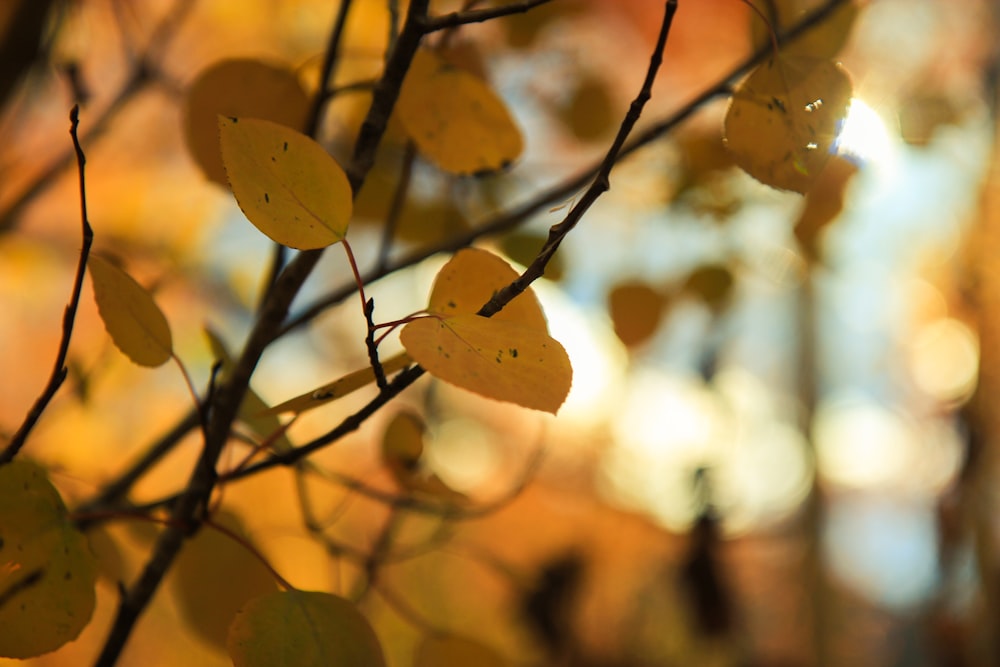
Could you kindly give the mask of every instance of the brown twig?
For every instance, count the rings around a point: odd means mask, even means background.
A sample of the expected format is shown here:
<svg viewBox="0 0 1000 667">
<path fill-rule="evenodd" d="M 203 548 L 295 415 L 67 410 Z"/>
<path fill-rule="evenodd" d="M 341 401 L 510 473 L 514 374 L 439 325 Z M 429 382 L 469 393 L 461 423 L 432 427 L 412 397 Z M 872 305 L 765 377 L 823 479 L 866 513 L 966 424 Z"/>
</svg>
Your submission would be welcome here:
<svg viewBox="0 0 1000 667">
<path fill-rule="evenodd" d="M 424 31 L 428 33 L 475 23 L 479 23 L 519 13 L 523 13 L 552 0 L 521 0 L 523 1 L 500 6 L 477 10 L 470 10 L 455 12 L 430 18 L 425 22 Z"/>
<path fill-rule="evenodd" d="M 82 246 L 70 300 L 64 311 L 62 326 L 62 334 L 56 359 L 48 381 L 42 393 L 32 406 L 21 425 L 8 445 L 0 455 L 0 464 L 10 461 L 18 453 L 25 443 L 29 434 L 64 381 L 68 372 L 66 361 L 83 283 L 86 266 L 94 235 L 87 215 L 85 169 L 86 158 L 78 137 L 79 115 L 79 106 L 74 106 L 70 113 L 70 130 L 78 169 L 82 235 Z"/>
</svg>

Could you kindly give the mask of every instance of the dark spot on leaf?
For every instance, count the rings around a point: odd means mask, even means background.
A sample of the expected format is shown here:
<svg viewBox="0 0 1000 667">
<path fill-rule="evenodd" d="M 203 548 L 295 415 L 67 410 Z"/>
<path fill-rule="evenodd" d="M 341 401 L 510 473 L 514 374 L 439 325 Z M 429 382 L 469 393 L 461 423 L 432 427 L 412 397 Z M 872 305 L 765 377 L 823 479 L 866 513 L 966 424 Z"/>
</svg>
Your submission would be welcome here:
<svg viewBox="0 0 1000 667">
<path fill-rule="evenodd" d="M 265 192 L 264 195 L 264 199 L 265 203 L 270 203 L 269 194 Z"/>
<path fill-rule="evenodd" d="M 284 142 L 283 145 L 283 151 L 286 152 L 287 152 L 288 148 L 288 142 Z"/>
<path fill-rule="evenodd" d="M 518 350 L 515 348 L 510 348 L 509 351 L 511 357 L 513 358 L 517 358 L 518 354 Z"/>
<path fill-rule="evenodd" d="M 455 308 L 458 306 L 457 305 L 453 300 L 449 300 L 447 304 L 448 307 L 451 308 Z"/>
</svg>

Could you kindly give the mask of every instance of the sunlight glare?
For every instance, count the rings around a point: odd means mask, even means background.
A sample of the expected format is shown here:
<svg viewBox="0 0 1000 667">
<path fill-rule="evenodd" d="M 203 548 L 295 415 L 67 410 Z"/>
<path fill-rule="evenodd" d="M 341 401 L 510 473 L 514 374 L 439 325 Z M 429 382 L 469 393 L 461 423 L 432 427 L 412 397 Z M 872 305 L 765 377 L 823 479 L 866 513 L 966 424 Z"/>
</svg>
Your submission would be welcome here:
<svg viewBox="0 0 1000 667">
<path fill-rule="evenodd" d="M 846 157 L 855 159 L 861 162 L 884 167 L 893 162 L 895 152 L 891 136 L 879 114 L 870 106 L 860 99 L 854 98 L 851 102 L 846 119 L 836 142 L 835 147 L 837 153 Z"/>
</svg>

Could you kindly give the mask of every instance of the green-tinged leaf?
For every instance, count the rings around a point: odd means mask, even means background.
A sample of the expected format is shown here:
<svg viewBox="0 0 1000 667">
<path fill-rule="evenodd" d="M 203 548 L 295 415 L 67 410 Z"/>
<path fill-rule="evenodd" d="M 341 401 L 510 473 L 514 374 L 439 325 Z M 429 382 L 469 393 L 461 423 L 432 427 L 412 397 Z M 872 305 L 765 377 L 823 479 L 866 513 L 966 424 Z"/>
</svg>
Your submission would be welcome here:
<svg viewBox="0 0 1000 667">
<path fill-rule="evenodd" d="M 517 158 L 523 150 L 522 136 L 503 102 L 485 82 L 468 72 L 459 69 L 427 51 L 419 51 L 414 58 L 401 89 L 396 108 L 401 123 L 421 153 L 445 171 L 460 174 L 473 174 L 501 169 Z"/>
<path fill-rule="evenodd" d="M 411 321 L 403 329 L 399 338 L 409 354 L 422 366 L 434 376 L 480 395 L 555 414 L 570 390 L 572 371 L 568 356 L 561 345 L 546 334 L 509 321 L 485 318 L 474 314 L 460 314 L 449 317 L 432 316 Z"/>
<path fill-rule="evenodd" d="M 513 261 L 525 266 L 530 265 L 547 239 L 547 233 L 526 231 L 521 227 L 501 237 L 500 243 L 503 253 Z M 560 281 L 565 273 L 565 262 L 561 254 L 555 253 L 545 268 L 545 278 L 554 281 Z"/>
<path fill-rule="evenodd" d="M 87 260 L 99 313 L 115 345 L 136 364 L 153 367 L 161 365 L 170 359 L 172 354 L 172 337 L 168 322 L 149 293 L 130 276 L 115 265 L 99 256 L 91 255 Z"/>
<path fill-rule="evenodd" d="M 77 637 L 90 620 L 95 604 L 96 565 L 84 536 L 73 527 L 61 498 L 47 478 L 45 471 L 34 463 L 19 460 L 0 466 L 0 656 L 21 659 L 29 658 L 53 651 Z"/>
<path fill-rule="evenodd" d="M 725 120 L 726 143 L 738 165 L 755 178 L 772 187 L 803 193 L 807 191 L 829 158 L 835 139 L 846 116 L 852 92 L 851 82 L 846 72 L 836 63 L 804 57 L 779 57 L 761 64 L 734 92 Z"/>
<path fill-rule="evenodd" d="M 271 593 L 251 601 L 241 609 L 230 627 L 227 648 L 235 667 L 384 667 L 385 661 L 381 647 L 370 624 L 351 602 L 329 593 L 291 590 Z"/>
<path fill-rule="evenodd" d="M 520 275 L 501 258 L 485 250 L 474 248 L 465 248 L 456 253 L 437 274 L 429 300 L 428 311 L 446 316 L 475 313 L 492 297 L 495 292 L 513 282 Z M 492 318 L 522 325 L 527 328 L 547 333 L 547 323 L 540 304 L 533 291 L 529 289 L 516 297 Z"/>
<path fill-rule="evenodd" d="M 457 636 L 444 636 L 432 635 L 426 637 L 418 647 L 412 667 L 504 667 L 507 663 L 497 652 L 485 645 L 473 639 Z"/>
<path fill-rule="evenodd" d="M 343 397 L 374 382 L 375 374 L 372 368 L 369 366 L 347 374 L 335 381 L 291 399 L 273 407 L 264 409 L 261 415 L 273 415 L 290 412 L 299 413 L 315 408 Z M 387 375 L 394 373 L 410 365 L 413 361 L 411 357 L 405 353 L 400 353 L 382 362 L 383 372 Z"/>
<path fill-rule="evenodd" d="M 226 647 L 228 627 L 238 610 L 251 599 L 277 589 L 275 580 L 266 567 L 243 545 L 211 526 L 205 526 L 185 545 L 169 575 L 171 589 L 177 601 L 180 613 L 188 628 L 203 640 L 220 648 Z M 245 536 L 239 519 L 232 514 L 218 513 L 213 518 L 213 522 L 223 526 L 241 537 L 253 548 L 252 543 Z"/>
<path fill-rule="evenodd" d="M 296 249 L 315 249 L 328 246 L 344 239 L 352 211 L 352 192 L 344 171 L 322 146 L 308 137 L 283 125 L 264 120 L 219 116 L 218 121 L 222 157 L 231 188 L 244 214 L 260 231 L 276 242 Z"/>
<path fill-rule="evenodd" d="M 224 186 L 228 184 L 220 152 L 217 116 L 266 119 L 296 129 L 302 128 L 308 114 L 309 98 L 292 67 L 276 64 L 271 64 L 252 59 L 227 59 L 213 64 L 198 74 L 188 87 L 184 102 L 184 135 L 189 150 L 207 178 Z"/>
<path fill-rule="evenodd" d="M 252 388 L 248 388 L 239 410 L 239 418 L 245 424 L 258 436 L 262 438 L 268 438 L 285 428 L 277 416 L 278 413 L 271 410 L 269 406 Z M 214 356 L 217 360 L 222 361 L 221 376 L 225 377 L 232 369 L 232 358 L 220 336 L 210 328 L 206 327 L 205 332 Z M 291 450 L 293 446 L 286 433 L 283 432 L 270 443 L 275 452 L 281 453 Z"/>
</svg>

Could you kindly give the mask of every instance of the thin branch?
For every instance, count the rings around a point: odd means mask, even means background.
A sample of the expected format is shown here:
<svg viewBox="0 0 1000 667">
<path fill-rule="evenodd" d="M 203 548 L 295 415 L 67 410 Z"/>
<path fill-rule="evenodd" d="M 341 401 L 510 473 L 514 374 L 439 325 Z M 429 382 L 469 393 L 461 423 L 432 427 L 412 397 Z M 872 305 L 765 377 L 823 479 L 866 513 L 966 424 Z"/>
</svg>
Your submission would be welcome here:
<svg viewBox="0 0 1000 667">
<path fill-rule="evenodd" d="M 567 234 L 574 228 L 599 197 L 610 188 L 610 173 L 618 160 L 628 136 L 639 119 L 645 105 L 651 96 L 653 82 L 662 62 L 663 53 L 677 7 L 677 0 L 667 0 L 664 17 L 647 72 L 639 93 L 633 101 L 613 143 L 599 169 L 591 185 L 571 209 L 563 221 L 551 228 L 547 241 L 534 260 L 516 280 L 500 290 L 478 311 L 479 315 L 487 317 L 498 312 L 515 297 L 520 294 L 534 281 L 543 275 L 546 266 Z"/>
<path fill-rule="evenodd" d="M 517 227 L 531 216 L 546 209 L 556 202 L 563 201 L 587 185 L 597 175 L 603 160 L 585 168 L 578 173 L 535 195 L 526 201 L 482 222 L 464 234 L 454 236 L 437 245 L 418 250 L 392 261 L 380 270 L 372 271 L 362 276 L 366 285 L 371 284 L 386 276 L 419 263 L 439 253 L 452 253 L 473 243 L 481 238 L 495 235 Z M 732 83 L 773 54 L 771 44 L 766 44 L 744 59 L 712 85 L 701 92 L 672 114 L 638 132 L 621 150 L 617 159 L 623 159 L 674 130 L 712 100 L 731 94 Z M 344 285 L 309 305 L 291 318 L 282 328 L 279 335 L 284 335 L 307 324 L 331 307 L 337 305 L 354 292 L 352 283 Z M 779 42 L 785 42 L 821 23 L 835 10 L 849 0 L 830 0 L 779 35 Z"/>
<path fill-rule="evenodd" d="M 97 662 L 98 666 L 111 667 L 117 660 L 136 622 L 156 591 L 187 537 L 197 530 L 217 480 L 216 465 L 260 357 L 274 339 L 288 312 L 289 306 L 322 255 L 322 250 L 301 252 L 281 273 L 262 308 L 238 361 L 234 365 L 231 373 L 215 394 L 202 453 L 183 492 L 174 504 L 171 525 L 161 535 L 150 558 L 137 581 L 122 597 L 115 619 Z M 371 168 L 405 75 L 420 43 L 422 20 L 427 15 L 429 0 L 411 0 L 404 27 L 386 66 L 385 71 L 374 91 L 372 103 L 360 130 L 348 176 L 353 192 L 358 192 Z"/>
<path fill-rule="evenodd" d="M 75 105 L 70 112 L 70 131 L 78 168 L 82 234 L 82 245 L 70 300 L 64 311 L 62 326 L 62 334 L 56 359 L 49 379 L 42 393 L 32 406 L 21 425 L 8 445 L 0 455 L 0 464 L 10 461 L 18 453 L 25 443 L 29 434 L 56 393 L 63 383 L 68 373 L 66 362 L 88 258 L 94 235 L 88 218 L 86 200 L 85 166 L 86 160 L 78 135 L 79 117 L 79 107 Z"/>
<path fill-rule="evenodd" d="M 547 3 L 552 0 L 521 0 L 523 1 L 485 9 L 455 12 L 431 18 L 426 21 L 424 31 L 428 33 L 474 23 L 479 23 L 506 16 L 526 12 L 536 7 Z"/>
<path fill-rule="evenodd" d="M 159 78 L 150 64 L 158 60 L 194 4 L 194 0 L 179 0 L 174 7 L 156 27 L 144 53 L 138 57 L 128 77 L 115 97 L 99 116 L 95 118 L 83 138 L 84 142 L 91 143 L 107 131 L 113 119 L 151 82 Z M 53 183 L 57 176 L 73 162 L 74 152 L 68 151 L 55 159 L 0 212 L 0 234 L 14 229 L 20 221 L 20 215 L 27 206 Z"/>
</svg>

